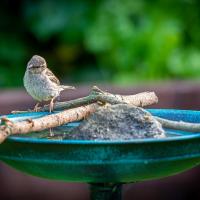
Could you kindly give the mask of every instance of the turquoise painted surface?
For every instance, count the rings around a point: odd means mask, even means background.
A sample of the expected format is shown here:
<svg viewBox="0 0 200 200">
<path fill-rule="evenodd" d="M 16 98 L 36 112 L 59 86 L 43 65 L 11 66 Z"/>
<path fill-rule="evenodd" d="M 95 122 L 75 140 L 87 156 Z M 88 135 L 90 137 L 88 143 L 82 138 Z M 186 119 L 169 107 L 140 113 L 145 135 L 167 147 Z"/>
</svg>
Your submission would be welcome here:
<svg viewBox="0 0 200 200">
<path fill-rule="evenodd" d="M 7 141 L 0 145 L 0 160 L 19 170 L 32 175 L 49 179 L 82 182 L 100 183 L 101 182 L 129 182 L 160 178 L 173 175 L 181 172 L 197 165 L 200 163 L 200 133 L 191 134 L 179 132 L 179 136 L 175 136 L 164 139 L 140 139 L 128 141 L 86 141 L 58 140 L 38 139 L 14 137 L 10 137 Z M 171 110 L 161 109 L 148 110 L 155 115 L 169 119 L 193 122 L 200 122 L 200 111 Z M 8 117 L 13 120 L 24 119 L 27 115 L 22 114 L 18 115 L 9 115 Z M 32 113 L 27 117 L 36 117 L 48 114 L 46 113 Z M 67 126 L 76 126 L 78 123 L 72 123 Z"/>
</svg>

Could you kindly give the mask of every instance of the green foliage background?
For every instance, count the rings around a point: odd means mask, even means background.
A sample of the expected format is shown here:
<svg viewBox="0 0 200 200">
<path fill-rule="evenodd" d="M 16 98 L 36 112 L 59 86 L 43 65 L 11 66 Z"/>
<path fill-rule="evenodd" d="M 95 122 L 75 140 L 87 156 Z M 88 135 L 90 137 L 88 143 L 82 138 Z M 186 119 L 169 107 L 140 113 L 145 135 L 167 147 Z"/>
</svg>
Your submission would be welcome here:
<svg viewBox="0 0 200 200">
<path fill-rule="evenodd" d="M 33 54 L 38 54 L 44 56 L 48 61 L 50 67 L 57 75 L 69 82 L 89 82 L 93 81 L 106 82 L 121 84 L 130 84 L 137 81 L 150 80 L 177 79 L 199 79 L 200 73 L 200 1 L 196 0 L 104 0 L 61 0 L 57 1 L 47 0 L 30 0 L 12 1 L 5 0 L 1 1 L 0 12 L 0 87 L 18 86 L 22 85 L 22 79 L 27 62 Z"/>
</svg>

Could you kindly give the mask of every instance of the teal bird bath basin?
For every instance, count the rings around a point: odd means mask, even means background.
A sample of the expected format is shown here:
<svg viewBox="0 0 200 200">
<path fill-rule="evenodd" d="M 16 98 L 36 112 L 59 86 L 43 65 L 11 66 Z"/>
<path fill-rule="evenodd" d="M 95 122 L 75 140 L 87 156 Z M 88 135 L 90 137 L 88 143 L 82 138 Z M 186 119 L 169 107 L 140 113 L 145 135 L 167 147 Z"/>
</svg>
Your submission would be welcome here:
<svg viewBox="0 0 200 200">
<path fill-rule="evenodd" d="M 43 138 L 32 138 L 17 136 L 9 137 L 4 143 L 0 145 L 0 160 L 17 169 L 31 175 L 54 180 L 61 180 L 73 182 L 86 182 L 91 184 L 91 199 L 121 199 L 121 190 L 120 188 L 122 183 L 135 182 L 156 179 L 174 175 L 200 164 L 200 133 L 191 133 L 180 131 L 168 130 L 168 137 L 163 139 L 135 139 L 128 141 L 94 141 L 72 140 L 51 140 Z M 200 123 L 200 111 L 173 110 L 159 109 L 151 109 L 150 112 L 154 115 L 168 119 L 179 121 L 180 120 L 189 122 Z M 8 118 L 14 121 L 32 117 L 35 118 L 49 114 L 47 113 L 31 113 L 27 114 L 8 115 Z M 79 123 L 69 123 L 67 127 L 76 126 Z"/>
</svg>

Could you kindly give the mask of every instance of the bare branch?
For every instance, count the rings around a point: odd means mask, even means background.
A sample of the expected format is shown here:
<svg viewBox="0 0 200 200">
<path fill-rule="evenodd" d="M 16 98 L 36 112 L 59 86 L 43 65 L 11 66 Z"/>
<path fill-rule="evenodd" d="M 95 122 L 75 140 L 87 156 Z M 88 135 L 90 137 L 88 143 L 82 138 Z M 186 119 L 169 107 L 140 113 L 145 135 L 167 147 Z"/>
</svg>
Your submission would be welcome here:
<svg viewBox="0 0 200 200">
<path fill-rule="evenodd" d="M 200 123 L 192 123 L 180 121 L 175 121 L 164 119 L 159 117 L 155 117 L 162 125 L 165 129 L 166 128 L 172 129 L 185 131 L 192 132 L 200 132 Z"/>
<path fill-rule="evenodd" d="M 92 90 L 88 96 L 66 102 L 62 102 L 55 104 L 54 110 L 64 110 L 59 113 L 53 114 L 43 117 L 36 119 L 27 120 L 20 122 L 11 123 L 8 119 L 2 119 L 3 123 L 0 127 L 0 143 L 4 141 L 9 135 L 16 134 L 23 134 L 31 132 L 44 130 L 44 129 L 56 127 L 67 123 L 80 120 L 85 118 L 92 113 L 95 112 L 98 107 L 102 105 L 99 104 L 100 101 L 104 105 L 105 103 L 114 104 L 124 103 L 136 106 L 145 106 L 153 104 L 158 102 L 158 99 L 154 92 L 146 92 L 134 95 L 130 95 L 124 96 L 120 95 L 116 95 L 102 91 L 98 87 L 94 86 Z M 38 111 L 48 111 L 50 107 L 45 106 Z"/>
<path fill-rule="evenodd" d="M 54 108 L 54 110 L 60 110 L 69 109 L 81 106 L 86 105 L 97 102 L 100 101 L 98 102 L 113 104 L 126 103 L 131 105 L 138 106 L 142 107 L 154 104 L 158 102 L 158 98 L 154 92 L 145 92 L 134 95 L 125 95 L 127 96 L 121 95 L 116 95 L 109 93 L 105 92 L 99 93 L 101 92 L 94 92 L 92 91 L 88 96 L 76 99 L 69 101 L 63 102 L 59 102 L 55 103 Z M 38 111 L 47 111 L 49 110 L 49 106 L 47 105 Z"/>
<path fill-rule="evenodd" d="M 36 119 L 27 120 L 19 122 L 11 123 L 10 123 L 9 119 L 5 119 L 10 124 L 1 125 L 0 128 L 0 143 L 1 143 L 9 136 L 15 134 L 25 134 L 31 132 L 40 131 L 44 130 L 48 128 L 52 128 L 63 125 L 70 122 L 74 121 L 78 121 L 84 118 L 94 112 L 99 106 L 99 105 L 95 103 L 87 106 L 84 106 L 68 110 L 63 111 L 55 114 L 47 115 L 47 116 Z"/>
</svg>

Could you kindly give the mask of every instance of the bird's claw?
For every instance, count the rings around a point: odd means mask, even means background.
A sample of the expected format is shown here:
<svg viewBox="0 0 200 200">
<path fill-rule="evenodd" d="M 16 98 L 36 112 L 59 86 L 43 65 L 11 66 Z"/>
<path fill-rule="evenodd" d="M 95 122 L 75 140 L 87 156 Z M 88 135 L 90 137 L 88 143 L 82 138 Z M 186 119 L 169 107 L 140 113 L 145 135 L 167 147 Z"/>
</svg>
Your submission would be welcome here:
<svg viewBox="0 0 200 200">
<path fill-rule="evenodd" d="M 41 108 L 40 106 L 39 108 L 39 103 L 37 103 L 34 108 L 34 112 L 38 112 Z"/>
</svg>

